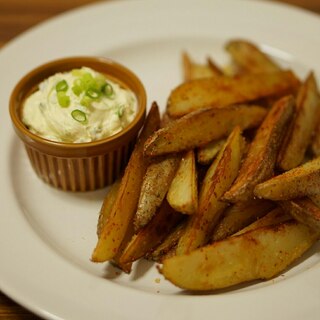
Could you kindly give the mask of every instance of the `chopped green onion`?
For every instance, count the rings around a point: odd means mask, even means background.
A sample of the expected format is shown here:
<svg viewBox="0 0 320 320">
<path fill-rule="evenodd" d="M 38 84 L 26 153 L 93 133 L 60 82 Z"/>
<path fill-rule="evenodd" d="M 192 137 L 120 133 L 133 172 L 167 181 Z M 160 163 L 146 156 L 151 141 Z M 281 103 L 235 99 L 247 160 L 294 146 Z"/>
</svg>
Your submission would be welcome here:
<svg viewBox="0 0 320 320">
<path fill-rule="evenodd" d="M 85 97 L 84 95 L 80 102 L 80 104 L 86 107 L 90 107 L 92 102 L 92 98 L 88 97 L 90 96 L 85 95 Z"/>
<path fill-rule="evenodd" d="M 81 77 L 83 73 L 83 70 L 79 69 L 73 69 L 71 72 L 74 77 Z"/>
<path fill-rule="evenodd" d="M 67 84 L 66 80 L 62 80 L 58 82 L 55 87 L 57 92 L 64 92 L 68 90 L 68 82 Z"/>
<path fill-rule="evenodd" d="M 67 94 L 63 91 L 59 91 L 58 93 L 57 91 L 57 98 L 58 102 L 61 107 L 66 108 L 70 105 L 70 97 L 66 95 Z"/>
<path fill-rule="evenodd" d="M 118 108 L 117 112 L 116 113 L 120 119 L 123 115 L 124 113 L 124 106 L 122 105 L 121 104 Z"/>
<path fill-rule="evenodd" d="M 73 119 L 79 122 L 84 124 L 87 123 L 87 118 L 85 113 L 78 109 L 76 109 L 71 112 L 71 117 L 72 115 Z"/>
<path fill-rule="evenodd" d="M 105 83 L 105 84 L 102 88 L 102 92 L 104 92 L 104 93 L 107 97 L 111 97 L 112 96 L 114 92 L 113 88 L 109 83 Z"/>
<path fill-rule="evenodd" d="M 90 88 L 86 91 L 86 95 L 91 98 L 94 99 L 95 99 L 99 98 L 101 94 L 98 90 L 91 88 Z"/>
</svg>

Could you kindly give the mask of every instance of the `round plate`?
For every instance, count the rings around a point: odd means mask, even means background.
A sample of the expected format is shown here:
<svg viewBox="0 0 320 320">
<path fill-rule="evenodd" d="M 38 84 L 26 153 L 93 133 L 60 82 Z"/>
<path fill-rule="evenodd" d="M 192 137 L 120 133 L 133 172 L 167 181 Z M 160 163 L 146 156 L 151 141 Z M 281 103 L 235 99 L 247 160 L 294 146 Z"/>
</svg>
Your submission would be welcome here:
<svg viewBox="0 0 320 320">
<path fill-rule="evenodd" d="M 14 40 L 0 51 L 1 152 L 0 165 L 0 190 L 2 206 L 0 218 L 0 289 L 11 297 L 40 316 L 50 319 L 184 319 L 206 319 L 212 316 L 227 319 L 269 319 L 270 315 L 292 319 L 318 319 L 320 311 L 319 297 L 320 287 L 319 247 L 315 247 L 281 276 L 266 282 L 256 282 L 210 294 L 196 295 L 178 289 L 162 278 L 155 265 L 144 261 L 137 262 L 131 275 L 121 274 L 109 264 L 94 264 L 89 260 L 96 241 L 96 225 L 99 208 L 107 189 L 86 193 L 69 193 L 53 189 L 38 179 L 32 170 L 22 146 L 12 129 L 8 113 L 8 101 L 11 90 L 20 77 L 36 66 L 53 59 L 69 56 L 89 55 L 109 57 L 127 66 L 140 76 L 146 87 L 150 104 L 155 99 L 163 109 L 171 89 L 181 82 L 181 52 L 186 49 L 195 60 L 202 61 L 209 56 L 222 65 L 228 60 L 222 45 L 231 38 L 246 38 L 258 44 L 284 66 L 292 68 L 303 78 L 312 68 L 319 78 L 320 63 L 319 40 L 320 21 L 318 16 L 285 6 L 261 2 L 232 0 L 168 1 L 142 1 L 99 3 L 67 13 L 34 28 Z"/>
</svg>

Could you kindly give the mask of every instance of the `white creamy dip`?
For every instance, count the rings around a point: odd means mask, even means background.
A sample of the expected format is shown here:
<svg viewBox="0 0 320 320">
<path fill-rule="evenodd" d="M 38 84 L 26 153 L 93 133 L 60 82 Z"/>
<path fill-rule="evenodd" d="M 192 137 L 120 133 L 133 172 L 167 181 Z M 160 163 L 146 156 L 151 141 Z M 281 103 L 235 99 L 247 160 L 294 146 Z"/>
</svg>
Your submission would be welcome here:
<svg viewBox="0 0 320 320">
<path fill-rule="evenodd" d="M 134 93 L 107 78 L 103 75 L 87 67 L 84 67 L 64 73 L 58 73 L 41 82 L 37 91 L 30 95 L 25 101 L 22 113 L 22 121 L 32 133 L 47 139 L 60 142 L 78 143 L 89 142 L 102 139 L 108 137 L 117 133 L 124 129 L 135 117 L 137 110 L 137 100 Z"/>
</svg>

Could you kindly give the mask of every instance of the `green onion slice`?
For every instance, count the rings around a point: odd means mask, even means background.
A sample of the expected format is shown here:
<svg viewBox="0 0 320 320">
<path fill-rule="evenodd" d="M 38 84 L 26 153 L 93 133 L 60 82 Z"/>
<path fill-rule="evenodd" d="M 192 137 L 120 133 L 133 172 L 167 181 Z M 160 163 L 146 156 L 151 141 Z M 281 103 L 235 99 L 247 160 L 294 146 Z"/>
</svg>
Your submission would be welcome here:
<svg viewBox="0 0 320 320">
<path fill-rule="evenodd" d="M 114 92 L 113 88 L 109 83 L 105 83 L 105 84 L 102 88 L 102 92 L 104 92 L 104 93 L 107 97 L 111 97 L 112 96 Z"/>
<path fill-rule="evenodd" d="M 86 91 L 86 95 L 91 98 L 94 99 L 95 99 L 99 98 L 101 94 L 98 90 L 91 88 L 90 88 Z"/>
<path fill-rule="evenodd" d="M 68 90 L 68 82 L 67 84 L 66 80 L 62 80 L 58 82 L 55 87 L 57 92 L 64 92 Z"/>
<path fill-rule="evenodd" d="M 87 118 L 85 113 L 78 109 L 76 109 L 71 112 L 71 117 L 72 115 L 73 119 L 79 122 L 84 124 L 87 123 Z"/>
<path fill-rule="evenodd" d="M 57 92 L 57 98 L 58 102 L 61 107 L 66 108 L 70 105 L 70 97 L 66 95 L 66 93 L 62 91 L 58 91 L 60 92 Z"/>
</svg>

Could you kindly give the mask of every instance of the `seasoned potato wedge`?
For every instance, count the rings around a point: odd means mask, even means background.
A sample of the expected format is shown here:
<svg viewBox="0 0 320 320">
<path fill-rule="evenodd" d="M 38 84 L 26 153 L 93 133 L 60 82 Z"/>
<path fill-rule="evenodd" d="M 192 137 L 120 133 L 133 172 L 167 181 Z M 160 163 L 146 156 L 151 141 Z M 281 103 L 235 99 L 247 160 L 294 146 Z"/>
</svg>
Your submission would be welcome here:
<svg viewBox="0 0 320 320">
<path fill-rule="evenodd" d="M 241 283 L 257 279 L 270 279 L 286 269 L 289 265 L 303 254 L 317 240 L 319 233 L 295 221 L 290 221 L 279 225 L 261 228 L 245 233 L 241 235 L 216 242 L 208 246 L 200 248 L 188 254 L 165 259 L 161 271 L 165 278 L 181 288 L 192 290 L 210 290 L 224 288 Z"/>
<path fill-rule="evenodd" d="M 101 232 L 110 214 L 112 208 L 117 196 L 118 190 L 119 192 L 120 182 L 122 180 L 117 180 L 116 182 L 111 185 L 104 199 L 100 212 L 97 227 L 97 234 L 99 238 L 101 233 Z"/>
<path fill-rule="evenodd" d="M 237 65 L 240 72 L 247 73 L 263 73 L 281 71 L 280 67 L 265 54 L 256 46 L 250 42 L 243 40 L 232 40 L 227 43 L 225 47 L 231 56 L 233 60 L 233 62 Z"/>
<path fill-rule="evenodd" d="M 134 218 L 134 222 L 135 230 L 139 230 L 139 229 L 147 224 L 160 206 L 167 193 L 171 183 L 174 177 L 180 161 L 181 157 L 178 155 L 171 155 L 164 158 L 157 159 L 149 165 L 145 174 L 142 185 L 138 204 L 137 211 Z"/>
<path fill-rule="evenodd" d="M 309 196 L 307 197 L 310 198 L 310 199 L 316 206 L 320 208 L 320 193 L 315 195 Z"/>
<path fill-rule="evenodd" d="M 188 150 L 204 145 L 215 139 L 220 139 L 230 134 L 234 127 L 239 125 L 242 130 L 259 126 L 268 112 L 265 109 L 257 106 L 242 105 L 240 106 L 232 106 L 220 109 L 208 108 L 191 113 L 167 125 L 167 127 L 161 129 L 154 133 L 147 141 L 145 145 L 145 153 L 151 156 L 155 156 Z"/>
<path fill-rule="evenodd" d="M 187 214 L 192 214 L 196 212 L 198 205 L 198 195 L 197 178 L 197 174 L 194 151 L 190 149 L 181 159 L 179 167 L 172 181 L 167 194 L 167 200 L 172 208 L 179 212 Z"/>
<path fill-rule="evenodd" d="M 186 52 L 182 54 L 183 74 L 184 81 L 187 81 L 197 79 L 212 77 L 221 75 L 222 73 L 218 68 L 213 62 L 206 64 L 199 64 L 194 62 Z"/>
<path fill-rule="evenodd" d="M 168 204 L 167 201 L 164 201 L 158 211 L 147 225 L 141 229 L 140 229 L 138 233 L 134 235 L 130 242 L 128 244 L 119 260 L 123 264 L 129 263 L 134 261 L 144 256 L 162 242 L 174 227 L 178 224 L 182 217 L 180 213 L 175 212 Z"/>
<path fill-rule="evenodd" d="M 274 168 L 279 148 L 281 144 L 282 138 L 288 123 L 292 117 L 294 106 L 294 100 L 292 96 L 287 96 L 275 103 L 262 124 L 259 128 L 254 139 L 249 148 L 249 150 L 241 168 L 238 176 L 235 182 L 229 191 L 224 195 L 223 199 L 230 202 L 247 201 L 253 198 L 253 191 L 255 186 L 261 182 L 269 178 L 273 175 Z"/>
<path fill-rule="evenodd" d="M 144 127 L 131 156 L 120 185 L 118 193 L 110 214 L 101 232 L 96 246 L 92 254 L 92 261 L 97 262 L 101 262 L 112 259 L 116 254 L 126 234 L 128 228 L 131 223 L 138 204 L 139 196 L 143 178 L 147 167 L 147 162 L 143 154 L 143 149 L 146 138 L 159 128 L 160 122 L 160 118 L 158 106 L 154 102 L 147 117 Z"/>
<path fill-rule="evenodd" d="M 285 212 L 286 212 L 292 216 L 298 221 L 308 226 L 313 229 L 320 231 L 320 210 L 310 199 L 306 198 L 302 198 L 300 199 L 290 200 L 284 201 L 280 201 L 279 203 Z"/>
<path fill-rule="evenodd" d="M 242 139 L 240 128 L 236 127 L 229 136 L 224 146 L 215 160 L 208 170 L 206 175 L 202 183 L 199 199 L 199 204 L 198 211 L 194 214 L 190 216 L 186 229 L 179 241 L 176 252 L 179 255 L 187 253 L 207 243 L 214 227 L 227 204 L 220 201 L 220 198 L 223 194 L 230 186 L 237 175 L 240 166 L 243 149 L 243 137 Z"/>
<path fill-rule="evenodd" d="M 279 153 L 278 160 L 278 165 L 281 170 L 289 170 L 301 164 L 304 158 L 306 150 L 309 145 L 320 116 L 320 100 L 316 82 L 314 75 L 311 72 L 301 87 L 298 93 L 296 110 L 296 114 L 292 122 L 286 135 Z"/>
<path fill-rule="evenodd" d="M 222 240 L 244 228 L 256 220 L 262 217 L 270 211 L 275 205 L 271 201 L 257 200 L 251 200 L 247 202 L 240 202 L 235 204 L 231 206 L 225 211 L 221 220 L 217 225 L 214 230 L 212 235 L 211 242 Z"/>
<path fill-rule="evenodd" d="M 159 246 L 148 255 L 148 258 L 154 261 L 161 262 L 164 257 L 176 247 L 178 242 L 184 231 L 186 226 L 186 220 L 183 220 L 183 221 L 179 223 L 165 239 Z"/>
<path fill-rule="evenodd" d="M 172 117 L 177 118 L 196 110 L 209 107 L 214 108 L 219 108 L 239 103 L 244 103 L 265 97 L 280 94 L 286 92 L 291 88 L 295 89 L 299 85 L 299 81 L 295 77 L 293 73 L 289 71 L 279 71 L 277 72 L 245 75 L 233 78 L 224 76 L 211 78 L 193 80 L 183 83 L 172 91 L 168 100 L 167 109 L 168 114 Z"/>
<path fill-rule="evenodd" d="M 260 218 L 255 221 L 246 227 L 231 236 L 237 236 L 244 233 L 260 228 L 279 224 L 293 219 L 291 215 L 284 212 L 284 210 L 280 207 L 276 207 L 276 208 L 269 212 L 267 214 Z"/>
<path fill-rule="evenodd" d="M 213 160 L 218 153 L 225 142 L 225 139 L 221 139 L 219 140 L 215 140 L 203 146 L 198 148 L 197 153 L 197 162 L 203 165 L 209 165 Z"/>
<path fill-rule="evenodd" d="M 279 200 L 287 200 L 305 196 L 320 194 L 320 157 L 307 162 L 300 166 L 285 172 L 266 181 L 256 186 L 254 190 L 254 193 L 257 197 L 276 201 Z"/>
</svg>

